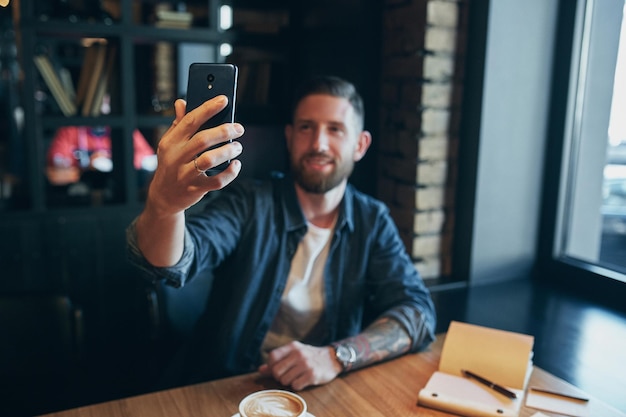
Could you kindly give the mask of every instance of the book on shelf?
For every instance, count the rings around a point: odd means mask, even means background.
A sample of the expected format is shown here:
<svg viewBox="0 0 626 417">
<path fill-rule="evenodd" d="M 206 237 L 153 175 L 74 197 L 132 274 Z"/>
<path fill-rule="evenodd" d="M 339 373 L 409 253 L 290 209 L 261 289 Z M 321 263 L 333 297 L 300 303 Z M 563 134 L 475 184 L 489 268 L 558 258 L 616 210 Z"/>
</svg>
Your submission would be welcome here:
<svg viewBox="0 0 626 417">
<path fill-rule="evenodd" d="M 525 391 L 532 372 L 532 350 L 534 338 L 528 335 L 459 322 L 451 321 L 445 338 L 438 370 L 432 375 L 424 388 L 418 394 L 418 405 L 464 416 L 499 417 L 518 417 Z"/>
<path fill-rule="evenodd" d="M 160 9 L 155 11 L 155 23 L 154 23 L 156 27 L 167 28 L 188 28 L 192 26 L 193 16 L 190 12 L 180 11 L 164 10 Z"/>
<path fill-rule="evenodd" d="M 181 11 L 163 10 L 157 10 L 156 13 L 157 20 L 166 20 L 182 22 L 191 23 L 193 17 L 190 12 Z"/>
<path fill-rule="evenodd" d="M 71 73 L 67 68 L 63 67 L 59 69 L 59 77 L 64 90 L 65 90 L 70 100 L 70 101 L 74 102 L 75 100 L 76 93 Z"/>
<path fill-rule="evenodd" d="M 157 42 L 154 48 L 153 61 L 154 75 L 152 89 L 152 110 L 156 113 L 164 115 L 172 115 L 174 111 L 173 104 L 176 98 L 176 78 L 175 59 L 176 49 L 175 45 L 170 42 Z"/>
<path fill-rule="evenodd" d="M 118 49 L 113 45 L 107 48 L 106 59 L 106 63 L 100 76 L 97 80 L 97 82 L 93 100 L 91 104 L 90 115 L 93 116 L 99 116 L 102 112 L 103 100 L 108 89 L 113 72 L 113 68 L 117 50 Z"/>
<path fill-rule="evenodd" d="M 83 66 L 83 71 L 87 71 L 86 77 L 88 77 L 81 114 L 84 116 L 90 116 L 93 108 L 98 86 L 104 70 L 106 60 L 107 48 L 106 44 L 97 43 L 89 48 L 95 48 L 93 60 L 89 68 Z"/>
<path fill-rule="evenodd" d="M 36 66 L 44 81 L 54 98 L 62 112 L 66 116 L 71 116 L 77 113 L 77 109 L 72 99 L 64 87 L 60 77 L 55 70 L 48 56 L 43 54 L 39 55 L 35 55 L 33 59 Z"/>
<path fill-rule="evenodd" d="M 97 55 L 97 48 L 92 45 L 85 48 L 82 65 L 77 84 L 76 89 L 75 103 L 79 107 L 82 105 L 85 99 L 90 79 L 92 74 L 92 70 L 96 55 Z"/>
</svg>

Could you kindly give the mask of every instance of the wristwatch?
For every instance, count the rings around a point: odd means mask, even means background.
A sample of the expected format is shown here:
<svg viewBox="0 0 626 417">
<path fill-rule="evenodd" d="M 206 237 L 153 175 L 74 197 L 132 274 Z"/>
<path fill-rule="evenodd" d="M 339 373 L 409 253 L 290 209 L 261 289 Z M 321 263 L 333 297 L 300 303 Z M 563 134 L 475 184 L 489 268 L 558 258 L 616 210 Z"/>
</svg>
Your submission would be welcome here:
<svg viewBox="0 0 626 417">
<path fill-rule="evenodd" d="M 351 345 L 347 344 L 337 343 L 333 343 L 332 346 L 334 348 L 337 361 L 341 364 L 343 372 L 348 372 L 352 367 L 356 361 L 356 351 Z"/>
</svg>

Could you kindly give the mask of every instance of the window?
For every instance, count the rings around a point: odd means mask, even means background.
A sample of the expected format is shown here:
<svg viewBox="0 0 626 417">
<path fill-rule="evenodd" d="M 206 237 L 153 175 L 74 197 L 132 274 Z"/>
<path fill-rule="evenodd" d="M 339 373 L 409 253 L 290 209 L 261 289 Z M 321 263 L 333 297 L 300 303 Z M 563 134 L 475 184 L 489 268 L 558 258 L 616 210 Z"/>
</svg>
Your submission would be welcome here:
<svg viewBox="0 0 626 417">
<path fill-rule="evenodd" d="M 605 270 L 611 277 L 626 282 L 626 57 L 626 24 L 624 20 L 625 0 L 579 0 L 575 14 L 570 73 L 565 118 L 563 155 L 555 249 L 557 259 L 570 260 Z"/>
</svg>

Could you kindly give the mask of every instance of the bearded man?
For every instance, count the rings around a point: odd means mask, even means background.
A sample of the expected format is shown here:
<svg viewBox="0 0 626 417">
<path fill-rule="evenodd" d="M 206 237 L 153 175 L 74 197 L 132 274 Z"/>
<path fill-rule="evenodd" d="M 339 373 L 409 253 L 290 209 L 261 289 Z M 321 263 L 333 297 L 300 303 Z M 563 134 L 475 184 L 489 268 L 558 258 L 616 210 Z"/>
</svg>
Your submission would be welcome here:
<svg viewBox="0 0 626 417">
<path fill-rule="evenodd" d="M 193 383 L 255 371 L 295 390 L 329 382 L 343 373 L 424 348 L 434 339 L 435 313 L 431 297 L 404 247 L 385 204 L 356 190 L 348 181 L 355 163 L 364 158 L 373 138 L 364 128 L 364 105 L 353 84 L 336 77 L 316 77 L 296 90 L 291 123 L 284 128 L 291 169 L 286 176 L 266 181 L 234 180 L 240 171 L 242 146 L 237 140 L 245 131 L 238 122 L 196 132 L 201 124 L 226 106 L 226 97 L 216 97 L 186 115 L 184 100 L 175 102 L 176 119 L 158 145 L 158 164 L 143 211 L 128 228 L 129 251 L 135 263 L 152 276 L 178 288 L 193 279 L 203 279 L 208 268 L 215 275 L 204 313 L 178 359 L 176 380 L 169 386 Z M 200 213 L 186 216 L 184 211 L 199 202 L 207 193 L 222 190 Z M 228 168 L 216 176 L 207 176 L 203 172 L 226 161 L 231 161 Z M 214 145 L 233 139 L 226 145 L 208 150 Z"/>
</svg>

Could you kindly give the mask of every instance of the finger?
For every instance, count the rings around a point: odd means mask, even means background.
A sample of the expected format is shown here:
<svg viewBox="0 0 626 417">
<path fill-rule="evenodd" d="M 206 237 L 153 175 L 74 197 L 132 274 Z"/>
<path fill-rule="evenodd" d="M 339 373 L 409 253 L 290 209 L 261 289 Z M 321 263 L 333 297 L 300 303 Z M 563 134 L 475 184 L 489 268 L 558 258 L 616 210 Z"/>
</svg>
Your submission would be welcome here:
<svg viewBox="0 0 626 417">
<path fill-rule="evenodd" d="M 271 368 L 275 362 L 276 363 L 286 358 L 294 349 L 294 345 L 293 342 L 287 344 L 274 349 L 269 352 L 268 357 L 268 363 Z"/>
<path fill-rule="evenodd" d="M 242 150 L 241 142 L 235 141 L 233 142 L 225 143 L 223 146 L 202 152 L 192 160 L 193 167 L 196 173 L 202 173 L 223 163 L 230 160 L 233 160 L 241 154 Z"/>
<path fill-rule="evenodd" d="M 290 367 L 286 368 L 280 376 L 276 378 L 282 385 L 289 386 L 294 386 L 294 384 L 297 380 L 301 380 L 300 385 L 306 385 L 310 379 L 310 373 L 306 367 L 303 362 L 294 362 Z"/>
<path fill-rule="evenodd" d="M 232 160 L 228 167 L 220 173 L 209 177 L 204 174 L 199 174 L 195 172 L 195 167 L 193 167 L 195 179 L 191 191 L 194 192 L 200 192 L 204 193 L 222 189 L 233 181 L 239 174 L 241 170 L 241 162 L 238 160 Z"/>
<path fill-rule="evenodd" d="M 242 125 L 238 123 L 226 123 L 219 126 L 197 132 L 185 146 L 192 155 L 197 155 L 212 147 L 241 137 L 245 131 Z"/>
<path fill-rule="evenodd" d="M 166 134 L 176 127 L 185 114 L 185 108 L 186 104 L 185 100 L 181 99 L 177 99 L 174 103 L 175 113 L 176 114 L 175 118 L 172 122 L 172 123 L 166 132 Z"/>
<path fill-rule="evenodd" d="M 317 384 L 316 383 L 313 378 L 313 373 L 310 369 L 309 371 L 301 374 L 297 377 L 291 382 L 291 386 L 294 390 L 299 391 L 304 389 L 309 386 Z"/>
<path fill-rule="evenodd" d="M 297 376 L 297 368 L 302 362 L 302 356 L 299 351 L 292 348 L 291 344 L 288 344 L 271 352 L 268 358 L 268 364 L 272 374 L 275 379 L 285 385 L 289 385 L 293 379 Z"/>
<path fill-rule="evenodd" d="M 186 101 L 182 99 L 177 99 L 174 104 L 176 117 L 176 120 L 179 120 L 183 118 L 186 112 Z"/>
<path fill-rule="evenodd" d="M 189 137 L 193 136 L 194 133 L 198 131 L 204 122 L 205 122 L 217 114 L 227 106 L 228 102 L 228 97 L 221 95 L 206 101 L 196 108 L 186 113 L 178 123 L 178 126 L 181 131 L 181 133 Z M 177 109 L 177 115 L 179 110 Z"/>
</svg>

